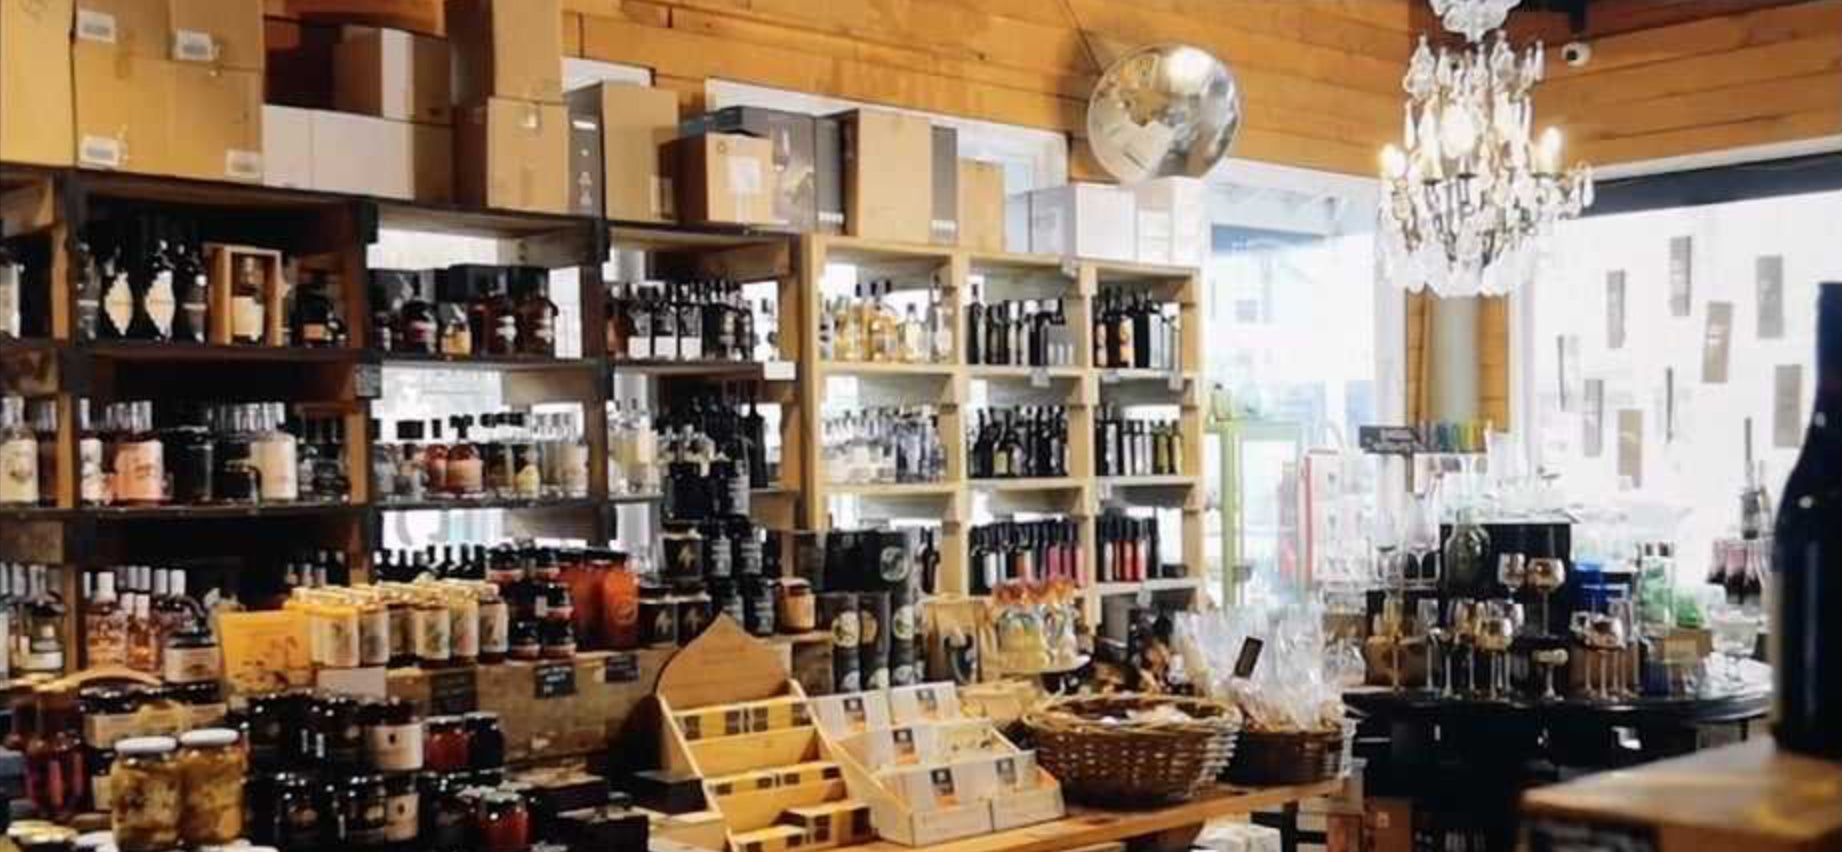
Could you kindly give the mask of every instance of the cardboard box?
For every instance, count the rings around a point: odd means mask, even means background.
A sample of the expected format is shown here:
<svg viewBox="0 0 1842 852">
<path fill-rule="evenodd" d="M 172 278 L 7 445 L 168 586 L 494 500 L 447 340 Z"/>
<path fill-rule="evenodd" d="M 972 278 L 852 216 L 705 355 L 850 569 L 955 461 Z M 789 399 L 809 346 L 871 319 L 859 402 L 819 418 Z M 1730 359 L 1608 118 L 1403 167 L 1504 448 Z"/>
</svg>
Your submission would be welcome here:
<svg viewBox="0 0 1842 852">
<path fill-rule="evenodd" d="M 674 140 L 661 149 L 661 165 L 674 176 L 679 221 L 690 223 L 770 224 L 774 222 L 773 197 L 768 183 L 772 172 L 773 145 L 768 140 L 730 134 L 706 134 Z"/>
<path fill-rule="evenodd" d="M 933 125 L 931 155 L 932 204 L 930 225 L 931 241 L 936 244 L 957 245 L 959 241 L 959 182 L 957 129 Z"/>
<path fill-rule="evenodd" d="M 599 104 L 572 91 L 567 96 L 569 161 L 567 165 L 567 186 L 569 197 L 569 213 L 599 218 L 604 215 L 605 205 L 604 189 L 605 169 Z M 648 158 L 656 170 L 656 157 Z"/>
<path fill-rule="evenodd" d="M 772 142 L 772 169 L 768 176 L 773 199 L 774 223 L 802 232 L 813 231 L 817 218 L 816 191 L 816 126 L 810 115 L 756 107 L 738 106 L 725 108 L 686 120 L 681 127 L 681 136 L 693 136 L 708 133 L 742 134 Z"/>
<path fill-rule="evenodd" d="M 243 0 L 164 0 L 169 8 L 170 58 L 179 61 L 202 63 L 213 67 L 262 72 L 266 64 L 263 11 L 261 4 Z"/>
<path fill-rule="evenodd" d="M 815 194 L 816 214 L 815 229 L 822 233 L 843 233 L 846 221 L 846 213 L 842 153 L 843 145 L 841 120 L 834 116 L 822 116 L 814 118 L 815 136 Z"/>
<path fill-rule="evenodd" d="M 315 187 L 312 136 L 316 111 L 276 105 L 264 105 L 263 110 L 263 141 L 264 183 L 270 186 L 304 189 L 311 189 Z"/>
<path fill-rule="evenodd" d="M 568 208 L 567 177 L 568 147 L 567 113 L 562 105 L 494 98 L 482 104 L 464 109 L 457 116 L 455 132 L 455 198 L 463 204 L 499 209 L 563 214 Z"/>
<path fill-rule="evenodd" d="M 173 81 L 171 143 L 174 174 L 203 179 L 259 182 L 263 179 L 262 75 L 260 71 L 225 69 L 189 62 L 170 63 Z"/>
<path fill-rule="evenodd" d="M 72 45 L 69 35 L 73 11 L 72 0 L 46 0 L 36 3 L 8 2 L 0 2 L 0 116 L 10 117 L 0 123 L 0 161 L 58 166 L 71 164 L 73 157 Z"/>
<path fill-rule="evenodd" d="M 171 24 L 171 7 L 167 0 L 76 0 L 73 34 L 77 42 L 109 47 L 139 58 L 164 59 L 169 57 L 169 28 Z"/>
<path fill-rule="evenodd" d="M 872 729 L 885 728 L 891 725 L 891 712 L 888 695 L 882 691 L 821 696 L 811 699 L 813 714 L 823 729 L 832 737 L 842 737 Z"/>
<path fill-rule="evenodd" d="M 739 852 L 784 852 L 804 845 L 805 831 L 801 828 L 784 825 L 775 825 L 753 831 L 737 833 L 730 840 L 730 847 Z"/>
<path fill-rule="evenodd" d="M 447 0 L 445 9 L 447 32 L 453 54 L 453 101 L 459 104 L 475 104 L 491 99 L 510 99 L 561 104 L 563 43 L 561 0 Z"/>
<path fill-rule="evenodd" d="M 1143 263 L 1193 267 L 1200 266 L 1211 249 L 1207 189 L 1206 182 L 1196 178 L 1170 177 L 1147 181 L 1132 187 L 1136 208 L 1136 253 L 1138 262 Z"/>
<path fill-rule="evenodd" d="M 920 722 L 938 722 L 961 718 L 961 709 L 957 691 L 952 683 L 938 682 L 893 688 L 888 693 L 890 715 L 895 724 L 902 725 Z"/>
<path fill-rule="evenodd" d="M 334 104 L 337 109 L 395 120 L 442 125 L 451 124 L 450 73 L 450 54 L 447 41 L 398 30 L 348 26 L 334 52 Z"/>
<path fill-rule="evenodd" d="M 877 110 L 857 110 L 840 115 L 846 207 L 846 233 L 864 238 L 915 243 L 928 243 L 931 235 L 932 191 L 932 136 L 929 122 L 924 118 Z"/>
<path fill-rule="evenodd" d="M 360 114 L 329 111 L 311 111 L 312 130 L 310 146 L 313 157 L 311 179 L 313 188 L 324 191 L 373 195 L 387 198 L 408 199 L 414 196 L 407 125 Z"/>
<path fill-rule="evenodd" d="M 958 195 L 959 243 L 963 247 L 984 252 L 1001 252 L 1005 250 L 1005 208 L 1004 175 L 1002 166 L 995 163 L 963 159 L 958 161 L 959 177 Z"/>
<path fill-rule="evenodd" d="M 173 92 L 173 63 L 143 57 L 103 44 L 81 40 L 74 45 L 73 76 L 75 91 L 75 162 L 81 166 L 159 174 L 172 172 L 174 163 L 171 141 L 174 117 L 171 100 Z"/>
<path fill-rule="evenodd" d="M 626 221 L 657 222 L 671 221 L 670 211 L 675 203 L 669 174 L 660 175 L 660 147 L 676 137 L 678 125 L 678 98 L 674 91 L 626 83 L 604 82 L 568 93 L 571 115 L 595 115 L 599 118 L 603 164 L 602 181 L 606 218 Z"/>
<path fill-rule="evenodd" d="M 1036 253 L 1072 256 L 1085 259 L 1133 262 L 1137 251 L 1134 195 L 1128 190 L 1115 186 L 1087 183 L 1079 183 L 1034 191 L 1030 195 L 1030 250 Z"/>
<path fill-rule="evenodd" d="M 409 136 L 412 189 L 412 197 L 415 201 L 447 204 L 453 201 L 453 176 L 454 133 L 452 127 L 421 124 L 399 124 L 408 128 Z"/>
</svg>

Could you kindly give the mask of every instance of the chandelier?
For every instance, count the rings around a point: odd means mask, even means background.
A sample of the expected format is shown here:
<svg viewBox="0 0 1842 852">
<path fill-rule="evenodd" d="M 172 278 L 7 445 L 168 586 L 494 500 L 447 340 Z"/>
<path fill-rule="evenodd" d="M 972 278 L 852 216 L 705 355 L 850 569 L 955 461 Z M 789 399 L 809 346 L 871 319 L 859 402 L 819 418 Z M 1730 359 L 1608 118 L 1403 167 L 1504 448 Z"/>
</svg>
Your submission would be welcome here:
<svg viewBox="0 0 1842 852">
<path fill-rule="evenodd" d="M 1530 92 L 1545 74 L 1540 43 L 1518 53 L 1498 26 L 1515 0 L 1431 0 L 1448 28 L 1463 32 L 1471 42 L 1462 48 L 1431 48 L 1423 35 L 1402 84 L 1407 94 L 1403 146 L 1387 145 L 1382 154 L 1381 245 L 1385 269 L 1411 292 L 1428 288 L 1441 297 L 1505 294 L 1533 275 L 1539 243 L 1556 221 L 1576 217 L 1594 201 L 1591 168 L 1583 164 L 1563 171 L 1561 133 L 1552 127 L 1533 137 Z"/>
</svg>

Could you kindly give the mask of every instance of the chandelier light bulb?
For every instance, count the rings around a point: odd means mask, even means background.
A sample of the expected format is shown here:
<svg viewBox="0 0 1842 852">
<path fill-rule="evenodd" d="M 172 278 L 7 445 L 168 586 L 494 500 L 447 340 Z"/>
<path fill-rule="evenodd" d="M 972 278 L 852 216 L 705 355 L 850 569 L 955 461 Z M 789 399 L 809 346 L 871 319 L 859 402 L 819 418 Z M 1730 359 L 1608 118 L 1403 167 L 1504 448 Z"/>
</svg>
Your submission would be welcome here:
<svg viewBox="0 0 1842 852">
<path fill-rule="evenodd" d="M 1540 137 L 1536 170 L 1540 173 L 1548 175 L 1559 174 L 1563 141 L 1559 128 L 1549 126 Z"/>
<path fill-rule="evenodd" d="M 1382 167 L 1384 176 L 1396 180 L 1400 180 L 1406 176 L 1408 167 L 1406 156 L 1399 147 L 1389 144 L 1384 147 L 1381 157 Z"/>
</svg>

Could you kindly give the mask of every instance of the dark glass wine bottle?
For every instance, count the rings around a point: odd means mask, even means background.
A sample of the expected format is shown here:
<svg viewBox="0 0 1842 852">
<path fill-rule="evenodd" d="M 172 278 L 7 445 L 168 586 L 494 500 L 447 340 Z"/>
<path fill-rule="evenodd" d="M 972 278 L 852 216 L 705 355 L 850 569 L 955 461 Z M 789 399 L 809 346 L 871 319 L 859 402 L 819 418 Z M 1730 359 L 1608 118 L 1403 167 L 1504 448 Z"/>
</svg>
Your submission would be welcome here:
<svg viewBox="0 0 1842 852">
<path fill-rule="evenodd" d="M 1817 337 L 1817 389 L 1812 417 L 1800 455 L 1784 488 L 1774 531 L 1774 619 L 1771 634 L 1775 686 L 1772 731 L 1782 749 L 1842 761 L 1842 525 L 1835 522 L 1842 509 L 1842 283 L 1823 283 L 1819 297 Z"/>
</svg>

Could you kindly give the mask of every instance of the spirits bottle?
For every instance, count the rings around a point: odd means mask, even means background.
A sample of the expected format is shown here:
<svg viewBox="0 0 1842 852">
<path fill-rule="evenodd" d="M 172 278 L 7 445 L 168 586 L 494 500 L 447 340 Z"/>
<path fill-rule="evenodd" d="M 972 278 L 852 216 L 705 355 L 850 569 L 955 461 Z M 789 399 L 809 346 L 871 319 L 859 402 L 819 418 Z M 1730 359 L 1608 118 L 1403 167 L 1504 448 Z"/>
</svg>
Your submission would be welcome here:
<svg viewBox="0 0 1842 852">
<path fill-rule="evenodd" d="M 450 424 L 455 427 L 457 438 L 448 453 L 448 474 L 447 479 L 449 491 L 457 497 L 476 498 L 484 493 L 484 465 L 477 448 L 469 441 L 469 432 L 473 422 L 471 417 L 457 416 L 450 419 Z"/>
<path fill-rule="evenodd" d="M 966 362 L 970 365 L 979 365 L 987 363 L 984 359 L 985 317 L 985 307 L 982 302 L 978 285 L 972 285 L 970 301 L 965 311 L 966 323 Z"/>
<path fill-rule="evenodd" d="M 87 666 L 124 665 L 128 663 L 127 642 L 127 614 L 121 605 L 116 593 L 116 576 L 113 570 L 103 570 L 88 576 L 94 584 L 93 593 L 86 596 L 84 612 Z"/>
<path fill-rule="evenodd" d="M 624 329 L 626 347 L 623 353 L 615 349 L 615 354 L 624 354 L 629 360 L 642 361 L 657 357 L 653 347 L 652 313 L 642 293 L 623 286 L 627 293 L 618 319 Z"/>
<path fill-rule="evenodd" d="M 136 298 L 123 247 L 118 241 L 100 269 L 102 291 L 100 303 L 98 339 L 126 338 L 135 313 Z"/>
<path fill-rule="evenodd" d="M 91 417 L 90 400 L 86 398 L 79 398 L 75 400 L 77 416 L 79 483 L 78 489 L 80 501 L 87 506 L 107 505 L 112 499 L 108 474 L 105 464 L 105 449 L 101 434 L 97 431 Z"/>
<path fill-rule="evenodd" d="M 80 240 L 74 246 L 71 261 L 77 276 L 76 290 L 74 299 L 76 334 L 78 340 L 88 341 L 102 339 L 104 320 L 102 305 L 104 275 L 101 262 L 93 253 L 89 242 Z"/>
<path fill-rule="evenodd" d="M 21 308 L 24 272 L 23 266 L 5 245 L 0 244 L 0 339 L 17 338 L 22 336 L 22 317 Z"/>
<path fill-rule="evenodd" d="M 675 312 L 676 347 L 678 359 L 688 361 L 700 360 L 706 357 L 703 345 L 704 307 L 689 284 L 680 284 L 671 288 L 671 306 L 667 309 Z"/>
<path fill-rule="evenodd" d="M 32 591 L 26 610 L 27 643 L 22 669 L 26 674 L 62 675 L 66 665 L 64 627 L 65 605 L 60 596 L 50 589 L 45 566 L 31 566 L 29 583 Z"/>
<path fill-rule="evenodd" d="M 138 340 L 158 341 L 170 339 L 173 320 L 177 306 L 174 296 L 173 273 L 164 237 L 154 236 L 152 222 L 142 221 L 139 262 L 141 266 L 134 276 L 134 310 L 128 326 L 128 337 Z"/>
<path fill-rule="evenodd" d="M 334 299 L 328 293 L 328 277 L 321 272 L 304 273 L 304 280 L 296 290 L 290 326 L 292 339 L 295 345 L 310 347 L 334 347 L 344 344 L 345 328 Z"/>
<path fill-rule="evenodd" d="M 378 499 L 392 499 L 396 497 L 396 478 L 398 462 L 395 445 L 382 439 L 382 421 L 372 417 L 368 422 L 367 430 L 370 441 L 370 484 L 372 492 Z"/>
<path fill-rule="evenodd" d="M 233 277 L 231 295 L 231 321 L 232 341 L 241 344 L 262 344 L 266 342 L 267 313 L 266 301 L 267 279 L 264 261 L 256 256 L 246 255 L 237 259 L 237 268 Z"/>
<path fill-rule="evenodd" d="M 930 289 L 930 302 L 928 314 L 928 332 L 930 351 L 930 360 L 935 363 L 948 364 L 953 362 L 953 331 L 956 326 L 956 319 L 950 303 L 943 297 L 942 291 L 937 282 Z"/>
<path fill-rule="evenodd" d="M 628 342 L 631 331 L 627 316 L 627 302 L 631 293 L 626 282 L 613 282 L 608 284 L 603 321 L 603 329 L 606 351 L 611 358 L 619 359 L 629 357 Z"/>
<path fill-rule="evenodd" d="M 259 473 L 260 498 L 265 502 L 292 502 L 299 499 L 298 465 L 298 440 L 280 428 L 283 418 L 283 407 L 281 403 L 261 403 L 257 405 L 259 427 L 251 445 L 252 458 Z"/>
<path fill-rule="evenodd" d="M 172 243 L 172 272 L 178 307 L 172 339 L 187 343 L 202 344 L 207 341 L 209 323 L 208 294 L 208 279 L 194 228 L 186 238 Z"/>
<path fill-rule="evenodd" d="M 152 406 L 149 401 L 127 403 L 122 409 L 124 429 L 116 444 L 115 462 L 117 502 L 129 505 L 149 506 L 161 504 L 166 500 L 165 489 L 164 446 L 152 427 Z"/>
<path fill-rule="evenodd" d="M 518 338 L 520 350 L 523 354 L 553 358 L 556 354 L 556 325 L 559 309 L 547 294 L 547 272 L 541 268 L 517 269 L 517 280 L 521 282 L 518 307 Z"/>
<path fill-rule="evenodd" d="M 1822 283 L 1818 300 L 1816 399 L 1802 449 L 1783 490 L 1773 534 L 1773 620 L 1769 630 L 1775 684 L 1772 713 L 1773 733 L 1781 749 L 1837 762 L 1842 756 L 1842 649 L 1842 626 L 1835 617 L 1842 609 L 1842 526 L 1836 523 L 1837 502 L 1842 499 L 1842 283 Z"/>
<path fill-rule="evenodd" d="M 396 423 L 397 466 L 394 491 L 397 497 L 404 500 L 417 501 L 425 499 L 429 482 L 426 467 L 426 457 L 421 444 L 423 437 L 423 422 L 419 420 L 403 420 Z"/>
<path fill-rule="evenodd" d="M 24 417 L 25 406 L 22 398 L 15 396 L 0 397 L 0 504 L 17 505 L 36 505 L 40 498 L 39 449 L 37 439 L 32 430 L 26 425 Z"/>
</svg>

